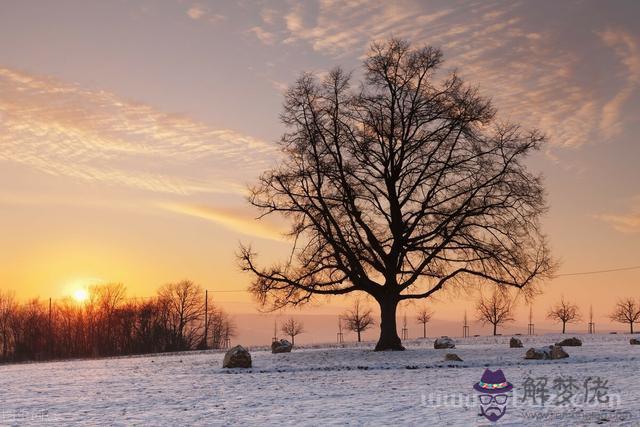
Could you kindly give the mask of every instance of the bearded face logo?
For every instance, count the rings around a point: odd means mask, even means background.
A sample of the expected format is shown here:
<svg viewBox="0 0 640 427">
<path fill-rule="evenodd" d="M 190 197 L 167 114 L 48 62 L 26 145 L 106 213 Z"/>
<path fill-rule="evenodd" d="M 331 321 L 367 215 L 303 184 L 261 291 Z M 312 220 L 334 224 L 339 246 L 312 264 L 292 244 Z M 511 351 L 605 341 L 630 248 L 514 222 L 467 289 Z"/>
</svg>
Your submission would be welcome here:
<svg viewBox="0 0 640 427">
<path fill-rule="evenodd" d="M 485 416 L 489 421 L 494 422 L 500 419 L 506 413 L 508 397 L 507 393 L 513 388 L 512 384 L 507 381 L 501 369 L 494 371 L 486 369 L 483 374 L 481 380 L 472 387 L 479 393 L 478 397 L 479 399 L 481 415 Z"/>
</svg>

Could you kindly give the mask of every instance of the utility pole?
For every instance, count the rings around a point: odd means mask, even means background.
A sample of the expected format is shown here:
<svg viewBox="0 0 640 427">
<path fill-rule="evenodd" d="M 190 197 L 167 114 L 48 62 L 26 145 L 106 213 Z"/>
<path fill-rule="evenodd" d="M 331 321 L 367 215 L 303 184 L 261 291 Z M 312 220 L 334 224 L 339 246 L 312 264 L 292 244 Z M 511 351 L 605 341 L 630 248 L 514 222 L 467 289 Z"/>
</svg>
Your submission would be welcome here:
<svg viewBox="0 0 640 427">
<path fill-rule="evenodd" d="M 52 299 L 50 296 L 49 301 L 48 314 L 48 318 L 49 342 L 49 358 L 52 358 L 53 334 L 52 336 Z"/>
<path fill-rule="evenodd" d="M 591 304 L 590 309 L 590 311 L 588 327 L 588 333 L 590 334 L 594 334 L 595 332 L 595 324 L 593 320 L 593 307 Z"/>
<path fill-rule="evenodd" d="M 338 318 L 338 324 L 337 343 L 342 345 L 343 341 L 342 322 L 342 319 L 339 315 Z"/>
<path fill-rule="evenodd" d="M 529 317 L 528 330 L 528 335 L 534 335 L 535 333 L 534 329 L 533 318 L 532 305 L 530 305 Z"/>
<path fill-rule="evenodd" d="M 205 289 L 205 311 L 204 315 L 205 321 L 204 319 L 205 324 L 204 329 L 204 349 L 207 349 L 208 326 L 208 290 Z"/>
<path fill-rule="evenodd" d="M 402 338 L 403 340 L 407 340 L 408 339 L 408 335 L 407 320 L 406 312 L 405 311 L 403 319 Z"/>
<path fill-rule="evenodd" d="M 469 329 L 466 310 L 464 311 L 463 326 L 463 338 L 465 338 L 469 337 Z"/>
</svg>

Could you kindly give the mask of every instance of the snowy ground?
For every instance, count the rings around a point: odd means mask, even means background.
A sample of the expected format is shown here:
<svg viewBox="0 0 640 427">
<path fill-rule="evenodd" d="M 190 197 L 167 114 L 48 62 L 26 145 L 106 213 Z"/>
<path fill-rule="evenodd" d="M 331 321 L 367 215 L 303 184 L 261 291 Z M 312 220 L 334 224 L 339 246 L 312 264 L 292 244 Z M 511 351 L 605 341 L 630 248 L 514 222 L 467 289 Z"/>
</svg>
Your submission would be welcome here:
<svg viewBox="0 0 640 427">
<path fill-rule="evenodd" d="M 484 425 L 489 423 L 478 414 L 477 398 L 471 388 L 486 367 L 502 369 L 514 388 L 506 414 L 498 423 L 505 425 L 640 425 L 640 346 L 630 346 L 628 335 L 578 335 L 584 342 L 583 347 L 566 347 L 571 357 L 557 361 L 532 361 L 522 359 L 527 347 L 551 344 L 559 339 L 558 334 L 532 337 L 522 336 L 524 349 L 508 349 L 509 336 L 457 339 L 456 350 L 433 350 L 432 340 L 408 342 L 406 352 L 375 353 L 370 350 L 372 345 L 297 349 L 293 353 L 274 355 L 264 350 L 252 349 L 253 368 L 249 370 L 227 370 L 221 368 L 222 352 L 208 352 L 140 357 L 0 366 L 0 379 L 2 383 L 0 425 L 229 425 L 243 424 L 330 425 L 344 424 L 363 425 Z M 572 405 L 557 405 L 559 378 L 573 379 L 575 387 L 571 388 Z M 525 397 L 527 378 L 539 383 L 546 378 L 548 384 L 535 390 L 539 406 L 533 405 L 531 391 Z M 442 362 L 445 352 L 456 352 L 465 362 Z M 585 380 L 588 386 L 587 401 L 599 393 L 592 403 L 585 404 Z M 545 406 L 540 405 L 540 398 L 547 394 Z"/>
</svg>

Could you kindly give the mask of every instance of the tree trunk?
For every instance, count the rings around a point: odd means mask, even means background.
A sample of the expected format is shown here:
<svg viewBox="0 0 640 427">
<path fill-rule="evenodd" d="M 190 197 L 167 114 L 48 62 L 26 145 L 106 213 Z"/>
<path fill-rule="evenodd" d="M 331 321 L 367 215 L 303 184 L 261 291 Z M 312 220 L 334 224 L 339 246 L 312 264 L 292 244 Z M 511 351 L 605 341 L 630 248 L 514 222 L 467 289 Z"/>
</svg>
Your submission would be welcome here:
<svg viewBox="0 0 640 427">
<path fill-rule="evenodd" d="M 630 322 L 630 333 L 632 334 L 634 333 L 633 326 L 634 322 Z"/>
<path fill-rule="evenodd" d="M 496 336 L 497 334 L 497 324 L 493 324 L 493 335 Z"/>
<path fill-rule="evenodd" d="M 423 323 L 423 338 L 426 338 L 426 323 Z"/>
<path fill-rule="evenodd" d="M 396 324 L 396 312 L 398 301 L 387 296 L 385 300 L 384 296 L 379 301 L 381 312 L 380 337 L 378 343 L 376 344 L 375 351 L 395 350 L 396 351 L 406 349 L 401 345 L 401 341 L 397 333 Z"/>
<path fill-rule="evenodd" d="M 293 335 L 291 335 L 291 341 L 292 347 L 295 343 L 294 340 L 295 336 Z"/>
<path fill-rule="evenodd" d="M 562 325 L 563 325 L 562 329 L 562 333 L 565 334 L 566 326 L 566 322 L 563 322 Z"/>
<path fill-rule="evenodd" d="M 357 334 L 358 342 L 361 342 L 361 331 L 359 330 L 358 329 Z"/>
</svg>

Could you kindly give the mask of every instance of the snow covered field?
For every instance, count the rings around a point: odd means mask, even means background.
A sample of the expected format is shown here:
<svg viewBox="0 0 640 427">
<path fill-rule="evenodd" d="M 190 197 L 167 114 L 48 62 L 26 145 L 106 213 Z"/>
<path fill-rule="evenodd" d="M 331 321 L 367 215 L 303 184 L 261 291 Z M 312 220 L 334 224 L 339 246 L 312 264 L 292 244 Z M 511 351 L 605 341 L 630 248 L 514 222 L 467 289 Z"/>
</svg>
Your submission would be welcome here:
<svg viewBox="0 0 640 427">
<path fill-rule="evenodd" d="M 2 383 L 0 424 L 5 425 L 242 425 L 284 424 L 289 425 L 480 425 L 489 424 L 478 412 L 477 397 L 472 389 L 486 368 L 501 368 L 514 387 L 506 414 L 498 423 L 504 425 L 640 425 L 640 346 L 629 346 L 629 335 L 578 335 L 584 342 L 583 347 L 565 347 L 570 358 L 551 361 L 523 360 L 526 348 L 551 344 L 560 339 L 560 335 L 522 336 L 524 349 L 508 349 L 509 336 L 459 339 L 455 350 L 433 350 L 432 339 L 409 341 L 405 352 L 377 353 L 370 350 L 372 345 L 296 349 L 290 354 L 272 354 L 264 349 L 252 349 L 253 368 L 248 370 L 221 369 L 222 352 L 207 352 L 139 357 L 0 366 L 0 379 Z M 464 362 L 443 362 L 446 352 L 456 352 Z M 572 404 L 558 405 L 560 396 L 571 397 Z"/>
</svg>

